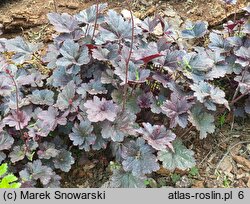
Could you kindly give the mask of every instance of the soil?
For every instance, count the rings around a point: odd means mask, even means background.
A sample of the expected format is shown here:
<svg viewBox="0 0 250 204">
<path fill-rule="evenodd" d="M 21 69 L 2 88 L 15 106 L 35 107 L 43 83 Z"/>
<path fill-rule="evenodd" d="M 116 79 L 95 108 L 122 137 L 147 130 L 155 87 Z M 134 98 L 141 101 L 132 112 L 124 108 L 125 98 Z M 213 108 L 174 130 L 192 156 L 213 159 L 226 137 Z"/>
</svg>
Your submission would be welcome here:
<svg viewBox="0 0 250 204">
<path fill-rule="evenodd" d="M 155 174 L 150 182 L 149 187 L 171 186 L 176 187 L 197 187 L 201 188 L 206 187 L 246 187 L 250 188 L 250 121 L 235 121 L 234 125 L 230 119 L 227 124 L 217 128 L 217 132 L 203 140 L 199 139 L 196 131 L 191 131 L 182 138 L 187 146 L 195 151 L 197 162 L 197 167 L 189 171 L 182 171 L 178 170 L 171 172 L 161 169 Z M 72 0 L 56 0 L 56 7 L 52 0 L 5 0 L 0 2 L 0 24 L 2 24 L 4 29 L 4 37 L 9 38 L 18 35 L 22 35 L 32 41 L 42 41 L 46 43 L 50 41 L 53 30 L 48 24 L 46 17 L 47 13 L 56 11 L 74 14 L 92 5 L 96 1 Z M 234 17 L 234 13 L 240 16 L 241 9 L 247 5 L 247 0 L 238 0 L 237 9 L 229 7 L 226 12 L 219 0 L 158 0 L 134 0 L 132 9 L 137 17 L 143 18 L 154 15 L 156 11 L 167 18 L 170 22 L 176 26 L 181 26 L 187 19 L 194 20 L 204 20 L 208 21 L 210 28 L 219 27 L 227 20 Z M 99 152 L 86 155 L 79 155 L 78 160 L 69 173 L 62 174 L 62 187 L 101 187 L 104 182 L 108 180 L 110 173 L 108 166 L 110 159 L 107 152 Z M 125 1 L 120 1 L 108 0 L 110 7 L 119 10 L 126 8 Z"/>
<path fill-rule="evenodd" d="M 6 37 L 11 37 L 11 33 L 29 32 L 29 29 L 33 28 L 33 32 L 43 31 L 43 33 L 46 33 L 44 27 L 47 23 L 47 19 L 46 14 L 50 12 L 65 12 L 73 14 L 78 12 L 92 5 L 96 1 L 76 0 L 55 0 L 56 6 L 53 0 L 2 0 L 0 3 L 0 24 L 2 24 L 6 34 Z M 132 9 L 137 17 L 144 18 L 147 16 L 152 16 L 156 11 L 159 13 L 171 18 L 179 18 L 182 24 L 186 19 L 195 20 L 207 20 L 210 26 L 221 25 L 226 19 L 228 17 L 232 16 L 235 12 L 240 13 L 241 8 L 247 5 L 248 0 L 238 0 L 237 8 L 233 7 L 228 7 L 227 12 L 223 11 L 225 10 L 219 0 L 162 0 L 163 1 L 153 0 L 148 1 L 144 0 L 134 0 L 133 7 Z M 112 0 L 100 0 L 109 3 L 109 7 L 117 10 L 121 10 L 127 7 L 125 1 L 119 0 L 116 1 Z"/>
</svg>

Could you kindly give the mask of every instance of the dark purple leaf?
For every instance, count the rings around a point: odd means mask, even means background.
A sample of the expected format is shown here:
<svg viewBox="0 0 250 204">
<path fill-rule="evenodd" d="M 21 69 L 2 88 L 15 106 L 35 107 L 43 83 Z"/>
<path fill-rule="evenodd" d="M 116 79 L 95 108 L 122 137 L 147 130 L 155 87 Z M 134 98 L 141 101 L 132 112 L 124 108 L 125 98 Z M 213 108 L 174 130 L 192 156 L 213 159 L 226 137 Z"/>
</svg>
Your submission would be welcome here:
<svg viewBox="0 0 250 204">
<path fill-rule="evenodd" d="M 126 110 L 127 108 L 130 112 L 135 113 L 135 114 L 140 112 L 141 110 L 142 109 L 138 106 L 137 101 L 138 96 L 142 94 L 141 90 L 138 89 L 132 92 L 134 93 L 132 95 L 131 92 L 133 90 L 128 90 L 128 97 L 126 103 Z M 111 95 L 113 100 L 118 104 L 122 104 L 123 100 L 123 93 L 117 90 L 114 90 Z"/>
<path fill-rule="evenodd" d="M 141 83 L 145 82 L 147 78 L 148 78 L 150 74 L 150 70 L 141 68 L 137 65 L 130 61 L 129 63 L 128 74 L 128 81 L 134 82 L 137 83 Z M 121 85 L 122 84 L 125 84 L 126 74 L 126 63 L 124 59 L 121 60 L 121 61 L 117 63 L 114 73 L 118 76 L 119 76 L 122 81 Z"/>
<path fill-rule="evenodd" d="M 116 120 L 113 122 L 111 122 L 107 121 L 103 123 L 102 128 L 102 137 L 105 138 L 111 138 L 113 141 L 117 142 L 116 141 L 120 142 L 124 140 L 124 137 L 131 135 L 136 135 L 136 129 L 137 129 L 135 121 L 136 119 L 136 115 L 130 112 L 124 111 L 125 112 L 120 112 L 117 116 Z"/>
<path fill-rule="evenodd" d="M 216 33 L 210 33 L 209 37 L 211 42 L 209 45 L 209 48 L 215 51 L 218 51 L 222 53 L 227 52 L 230 50 L 230 46 L 228 41 L 227 41 L 220 35 Z"/>
<path fill-rule="evenodd" d="M 189 87 L 194 91 L 195 91 L 194 95 L 197 99 L 199 101 L 205 105 L 208 109 L 208 110 L 212 110 L 214 111 L 216 110 L 216 106 L 212 103 L 220 104 L 224 104 L 230 110 L 228 102 L 225 98 L 225 92 L 218 88 L 213 86 L 208 83 L 204 82 L 200 82 L 199 84 L 194 84 Z"/>
<path fill-rule="evenodd" d="M 132 171 L 133 175 L 138 177 L 143 176 L 146 174 L 153 173 L 151 172 L 159 170 L 159 164 L 157 163 L 157 159 L 155 155 L 152 153 L 154 152 L 150 146 L 146 144 L 145 145 L 145 140 L 141 138 L 139 138 L 135 141 L 131 140 L 129 142 L 125 143 L 123 148 L 122 157 L 124 160 L 122 163 L 123 167 L 125 171 Z"/>
<path fill-rule="evenodd" d="M 142 21 L 139 23 L 138 23 L 141 28 L 142 28 L 144 32 L 147 31 L 145 32 L 153 33 L 156 27 L 159 23 L 160 22 L 158 18 L 154 17 L 155 18 L 149 17 L 146 18 Z"/>
<path fill-rule="evenodd" d="M 96 135 L 96 139 L 94 144 L 92 145 L 92 149 L 95 150 L 106 149 L 108 141 L 109 140 L 105 139 L 100 135 Z"/>
<path fill-rule="evenodd" d="M 243 94 L 249 93 L 250 91 L 250 72 L 246 71 L 245 73 L 240 76 L 236 76 L 234 80 L 238 82 L 239 82 L 240 92 Z"/>
<path fill-rule="evenodd" d="M 122 38 L 127 39 L 131 39 L 132 27 L 130 22 L 129 21 L 125 21 L 124 18 L 115 11 L 114 10 L 110 10 L 107 12 L 107 16 L 105 16 L 105 24 L 101 25 L 106 29 L 101 31 L 101 35 L 107 36 L 111 35 L 113 39 L 114 40 Z"/>
<path fill-rule="evenodd" d="M 59 150 L 55 149 L 55 144 L 54 144 L 46 141 L 42 143 L 39 146 L 39 151 L 37 151 L 38 157 L 41 159 L 49 159 L 55 157 L 59 154 Z"/>
<path fill-rule="evenodd" d="M 52 176 L 54 175 L 52 169 L 49 167 L 42 165 L 42 162 L 40 160 L 36 160 L 32 162 L 34 163 L 30 163 L 30 162 L 26 165 L 26 169 L 22 170 L 20 173 L 20 175 L 24 175 L 22 177 L 25 175 L 27 175 L 27 177 L 31 179 L 37 180 L 39 179 L 43 185 L 47 185 L 50 181 Z"/>
<path fill-rule="evenodd" d="M 215 130 L 214 120 L 214 116 L 208 113 L 203 110 L 202 106 L 197 104 L 197 105 L 192 108 L 189 114 L 189 120 L 192 124 L 192 125 L 196 127 L 196 129 L 200 131 L 200 139 L 206 138 L 208 133 L 213 133 Z"/>
<path fill-rule="evenodd" d="M 168 68 L 173 71 L 176 70 L 179 65 L 180 61 L 181 62 L 183 55 L 184 57 L 185 52 L 183 51 L 178 50 L 170 51 L 172 50 L 167 50 L 166 53 L 164 63 L 163 65 L 165 69 Z"/>
<path fill-rule="evenodd" d="M 0 151 L 5 150 L 6 150 L 10 149 L 12 145 L 14 142 L 14 140 L 12 136 L 11 136 L 6 132 L 0 132 Z"/>
<path fill-rule="evenodd" d="M 118 106 L 111 100 L 107 100 L 104 98 L 103 97 L 101 101 L 97 96 L 94 96 L 93 100 L 88 100 L 84 105 L 87 109 L 88 119 L 92 122 L 104 121 L 106 119 L 110 121 L 114 121 L 116 117 L 117 113 Z"/>
<path fill-rule="evenodd" d="M 9 125 L 11 127 L 15 127 L 16 130 L 19 130 L 25 128 L 28 124 L 28 123 L 30 120 L 31 119 L 29 115 L 24 111 L 18 110 L 19 111 L 15 110 L 17 111 L 12 110 L 10 115 L 9 115 L 3 119 L 3 123 Z"/>
<path fill-rule="evenodd" d="M 174 93 L 172 93 L 171 96 L 171 100 L 166 100 L 161 107 L 163 111 L 163 113 L 167 115 L 170 119 L 170 127 L 172 128 L 177 126 L 177 124 L 184 128 L 187 126 L 188 122 L 188 116 L 187 111 L 191 108 L 192 104 L 193 103 L 188 102 L 186 98 L 184 97 L 179 96 Z"/>
<path fill-rule="evenodd" d="M 15 163 L 24 159 L 26 154 L 25 150 L 25 146 L 14 146 L 12 152 L 10 152 L 9 156 L 11 160 L 12 163 Z"/>
<path fill-rule="evenodd" d="M 32 54 L 38 50 L 40 46 L 39 44 L 33 44 L 25 42 L 23 38 L 19 37 L 15 37 L 17 38 L 11 39 L 5 42 L 6 49 L 11 52 L 11 51 L 16 53 L 12 58 L 12 60 L 16 63 L 21 64 L 28 60 L 29 60 L 32 58 Z"/>
<path fill-rule="evenodd" d="M 6 75 L 0 75 L 0 96 L 7 96 L 11 94 L 13 86 L 13 83 L 10 78 L 5 76 Z"/>
<path fill-rule="evenodd" d="M 71 168 L 72 164 L 76 163 L 75 162 L 74 158 L 72 156 L 71 152 L 70 152 L 66 150 L 62 149 L 62 151 L 61 149 L 59 153 L 54 159 L 53 157 L 53 161 L 55 168 L 59 169 L 65 172 L 69 172 Z"/>
<path fill-rule="evenodd" d="M 94 144 L 96 139 L 96 137 L 93 133 L 93 127 L 89 121 L 85 120 L 86 121 L 81 121 L 80 124 L 78 124 L 76 123 L 72 129 L 73 132 L 69 134 L 69 137 L 71 141 L 72 141 L 75 146 L 79 146 L 79 149 L 85 149 L 83 150 L 88 151 L 90 150 L 90 146 Z"/>
<path fill-rule="evenodd" d="M 97 10 L 97 5 L 92 5 L 92 6 L 86 9 L 81 11 L 80 13 L 75 15 L 75 17 L 80 23 L 93 24 L 95 23 Z M 97 22 L 98 24 L 103 22 L 104 18 L 104 16 L 102 14 L 105 9 L 106 9 L 107 5 L 107 3 L 103 3 L 105 4 L 99 4 L 98 7 L 98 11 Z"/>
<path fill-rule="evenodd" d="M 66 13 L 59 14 L 57 13 L 48 13 L 47 16 L 50 22 L 55 28 L 56 31 L 60 33 L 70 33 L 77 29 L 78 27 L 78 22 L 70 15 Z"/>
<path fill-rule="evenodd" d="M 241 48 L 235 52 L 235 53 L 238 58 L 236 61 L 236 63 L 238 63 L 244 67 L 247 67 L 250 63 L 250 47 L 248 48 L 241 46 L 243 47 L 239 47 Z"/>
<path fill-rule="evenodd" d="M 54 70 L 52 75 L 48 80 L 48 82 L 54 86 L 55 87 L 63 87 L 67 85 L 70 81 L 74 81 L 77 84 L 81 82 L 80 78 L 79 77 L 74 75 L 75 74 L 71 74 L 67 73 L 65 68 L 63 67 L 61 67 L 59 68 L 55 70 Z"/>
<path fill-rule="evenodd" d="M 183 38 L 187 38 L 190 39 L 203 37 L 206 33 L 207 31 L 208 23 L 206 22 L 198 21 L 194 23 L 190 22 L 192 21 L 187 21 L 186 24 L 186 29 L 182 31 L 182 34 Z"/>
<path fill-rule="evenodd" d="M 146 92 L 148 93 L 145 93 L 141 95 L 137 98 L 137 104 L 138 104 L 140 108 L 150 108 L 150 107 L 153 102 L 153 94 L 150 92 Z"/>
<path fill-rule="evenodd" d="M 51 69 L 56 67 L 56 62 L 58 57 L 60 53 L 58 49 L 55 45 L 51 44 L 48 47 L 47 53 L 46 54 L 43 58 L 43 62 L 47 62 L 48 63 L 47 66 L 48 68 L 52 68 Z"/>
<path fill-rule="evenodd" d="M 36 90 L 32 92 L 32 95 L 30 95 L 30 100 L 33 104 L 42 105 L 53 105 L 54 103 L 54 92 L 53 92 L 49 90 L 45 89 L 43 90 Z"/>
<path fill-rule="evenodd" d="M 117 169 L 114 169 L 113 171 L 113 175 L 112 175 L 108 184 L 108 188 L 144 188 L 146 187 L 145 182 L 144 182 L 146 178 L 144 177 L 140 177 L 134 176 L 131 172 L 127 172 L 125 171 L 121 168 Z"/>
<path fill-rule="evenodd" d="M 84 64 L 88 64 L 90 60 L 89 55 L 88 56 L 89 52 L 87 46 L 80 47 L 78 43 L 76 43 L 72 40 L 70 39 L 66 39 L 68 40 L 65 40 L 61 48 L 60 49 L 60 53 L 61 53 L 63 57 L 59 58 L 56 63 L 57 66 L 65 67 L 67 68 L 69 73 L 72 73 L 72 69 L 73 69 L 75 65 L 76 67 L 80 66 Z"/>
<path fill-rule="evenodd" d="M 153 125 L 153 126 L 149 123 L 142 123 L 143 127 L 138 130 L 138 133 L 142 134 L 144 139 L 148 142 L 148 144 L 152 146 L 154 149 L 159 150 L 164 150 L 168 147 L 172 149 L 172 145 L 171 143 L 176 137 L 176 135 L 170 130 L 166 130 L 166 127 L 162 125 Z"/>
<path fill-rule="evenodd" d="M 249 96 L 245 103 L 245 111 L 246 113 L 250 114 L 250 96 Z"/>
<path fill-rule="evenodd" d="M 74 81 L 70 81 L 59 94 L 56 102 L 55 107 L 57 107 L 62 111 L 67 109 L 71 106 L 77 107 L 78 103 L 74 98 L 75 98 L 76 85 L 75 85 Z"/>
<path fill-rule="evenodd" d="M 44 188 L 60 188 L 60 181 L 62 178 L 54 172 L 51 173 L 54 175 L 52 175 L 50 180 L 48 184 L 44 185 Z"/>
<path fill-rule="evenodd" d="M 59 113 L 58 109 L 54 108 L 55 107 L 50 106 L 47 111 L 43 111 L 39 113 L 38 113 L 37 117 L 44 123 L 48 125 L 49 130 L 53 131 L 57 126 L 58 124 L 62 125 L 66 125 L 67 121 L 66 117 L 64 115 L 60 116 L 59 117 Z"/>
<path fill-rule="evenodd" d="M 193 154 L 194 156 L 194 152 L 188 149 L 184 146 L 180 140 L 175 140 L 173 143 L 173 147 L 174 151 L 170 149 L 165 150 L 163 151 L 159 151 L 158 154 L 158 159 L 163 162 L 163 167 L 171 171 L 173 171 L 177 168 L 183 170 L 185 170 L 189 168 L 194 167 L 196 163 Z"/>
<path fill-rule="evenodd" d="M 90 83 L 82 83 L 81 87 L 77 89 L 77 93 L 82 95 L 84 99 L 86 96 L 87 91 L 90 95 L 104 94 L 107 94 L 107 90 L 106 89 L 103 85 L 101 81 L 99 80 L 100 79 L 96 80 L 93 79 L 88 82 Z"/>
</svg>

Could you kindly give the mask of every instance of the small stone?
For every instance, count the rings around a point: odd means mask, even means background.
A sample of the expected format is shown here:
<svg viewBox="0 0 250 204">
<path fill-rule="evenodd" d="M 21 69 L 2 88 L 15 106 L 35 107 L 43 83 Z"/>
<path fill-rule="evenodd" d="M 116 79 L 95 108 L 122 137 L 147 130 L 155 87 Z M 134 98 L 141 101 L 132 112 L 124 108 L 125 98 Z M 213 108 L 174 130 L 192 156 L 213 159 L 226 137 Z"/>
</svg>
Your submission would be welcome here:
<svg viewBox="0 0 250 204">
<path fill-rule="evenodd" d="M 222 186 L 222 182 L 218 180 L 212 180 L 210 181 L 206 181 L 205 186 L 208 188 L 214 188 L 221 187 Z"/>
<path fill-rule="evenodd" d="M 247 147 L 248 152 L 250 153 L 250 144 L 248 144 Z"/>
<path fill-rule="evenodd" d="M 86 175 L 86 174 L 83 170 L 79 170 L 78 176 L 81 177 L 87 176 Z"/>
<path fill-rule="evenodd" d="M 74 2 L 64 2 L 62 3 L 61 3 L 57 6 L 61 7 L 65 7 L 70 9 L 74 9 L 74 10 L 79 8 L 79 4 Z"/>
<path fill-rule="evenodd" d="M 152 188 L 157 188 L 157 183 L 153 178 L 149 178 L 148 180 L 149 182 L 149 186 Z"/>
<path fill-rule="evenodd" d="M 192 181 L 193 180 L 189 179 L 186 175 L 182 177 L 180 181 L 176 182 L 175 187 L 178 188 L 188 188 L 192 186 Z"/>
<path fill-rule="evenodd" d="M 240 145 L 236 145 L 233 149 L 232 147 L 231 154 L 236 155 L 237 155 L 242 147 L 242 144 L 238 144 Z"/>
<path fill-rule="evenodd" d="M 164 12 L 163 10 L 164 15 L 170 17 L 176 17 L 177 13 L 172 9 L 171 8 L 167 8 Z"/>
<path fill-rule="evenodd" d="M 241 188 L 246 188 L 246 185 L 243 180 L 240 180 L 234 183 L 234 187 Z"/>
<path fill-rule="evenodd" d="M 250 188 L 250 176 L 247 183 L 247 187 Z"/>
<path fill-rule="evenodd" d="M 209 150 L 213 147 L 212 146 L 211 142 L 205 142 L 203 145 L 204 149 Z"/>
<path fill-rule="evenodd" d="M 197 180 L 193 183 L 195 184 L 191 187 L 194 188 L 204 188 L 204 181 L 201 181 Z"/>
<path fill-rule="evenodd" d="M 159 24 L 155 27 L 154 32 L 154 34 L 158 36 L 163 34 L 162 26 Z"/>
<path fill-rule="evenodd" d="M 238 163 L 245 166 L 246 167 L 250 170 L 250 161 L 243 157 L 242 156 L 232 155 L 233 159 Z"/>
<path fill-rule="evenodd" d="M 231 172 L 231 171 L 233 168 L 230 157 L 228 155 L 221 163 L 219 169 L 221 169 L 223 171 L 228 173 Z"/>
<path fill-rule="evenodd" d="M 236 179 L 240 179 L 245 177 L 249 177 L 249 174 L 245 173 L 241 174 L 238 175 L 237 173 L 236 178 Z"/>
<path fill-rule="evenodd" d="M 166 186 L 167 185 L 167 181 L 166 177 L 161 177 L 157 179 L 157 184 L 158 182 L 159 186 Z"/>
<path fill-rule="evenodd" d="M 130 11 L 126 9 L 123 9 L 121 12 L 121 13 L 125 19 L 130 19 L 131 17 Z"/>
</svg>

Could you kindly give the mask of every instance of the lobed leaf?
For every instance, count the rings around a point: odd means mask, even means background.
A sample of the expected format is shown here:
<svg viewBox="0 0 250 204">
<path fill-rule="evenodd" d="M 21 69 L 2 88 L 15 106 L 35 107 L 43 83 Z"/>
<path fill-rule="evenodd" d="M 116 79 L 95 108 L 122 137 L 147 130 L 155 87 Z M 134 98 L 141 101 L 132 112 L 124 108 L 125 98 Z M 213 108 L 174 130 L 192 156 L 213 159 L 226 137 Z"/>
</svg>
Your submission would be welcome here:
<svg viewBox="0 0 250 204">
<path fill-rule="evenodd" d="M 166 130 L 166 127 L 163 125 L 153 125 L 153 126 L 149 123 L 142 123 L 143 127 L 143 128 L 138 129 L 137 132 L 143 135 L 143 137 L 148 143 L 150 145 L 155 149 L 158 150 L 164 150 L 168 147 L 172 148 L 172 141 L 174 141 L 176 137 L 176 135 L 170 130 Z"/>
<path fill-rule="evenodd" d="M 164 102 L 163 103 L 161 107 L 164 114 L 166 114 L 170 119 L 170 127 L 172 128 L 177 126 L 177 124 L 184 128 L 187 126 L 188 122 L 188 115 L 187 113 L 190 108 L 191 108 L 192 104 L 193 103 L 188 102 L 186 98 L 178 95 L 174 93 L 172 93 L 171 96 L 171 100 L 167 100 Z"/>
<path fill-rule="evenodd" d="M 78 124 L 76 123 L 72 129 L 73 132 L 69 134 L 69 137 L 72 142 L 73 140 L 73 144 L 76 146 L 79 146 L 79 149 L 85 149 L 83 150 L 88 151 L 90 150 L 90 146 L 94 144 L 96 140 L 96 136 L 92 133 L 93 131 L 93 127 L 89 121 L 85 120 L 86 121 L 81 121 L 80 124 Z"/>
<path fill-rule="evenodd" d="M 192 124 L 192 125 L 196 127 L 196 129 L 200 131 L 200 139 L 202 139 L 206 138 L 208 133 L 213 133 L 215 130 L 214 119 L 213 115 L 212 115 L 208 113 L 203 110 L 201 105 L 195 105 L 191 110 L 189 114 L 189 120 Z"/>
<path fill-rule="evenodd" d="M 123 170 L 120 168 L 121 169 L 117 169 L 113 170 L 113 174 L 110 179 L 109 182 L 108 187 L 111 188 L 145 188 L 145 178 L 142 178 L 134 176 L 131 172 L 127 172 Z"/>
<path fill-rule="evenodd" d="M 70 33 L 77 29 L 78 27 L 78 22 L 70 15 L 66 13 L 59 14 L 57 13 L 48 13 L 47 16 L 50 22 L 54 27 L 57 32 L 62 33 Z"/>
<path fill-rule="evenodd" d="M 158 152 L 158 158 L 161 162 L 162 160 L 163 167 L 171 171 L 173 171 L 177 168 L 183 170 L 187 170 L 185 169 L 192 168 L 196 164 L 193 156 L 194 154 L 194 152 L 188 149 L 184 146 L 180 140 L 175 140 L 173 143 L 173 147 L 174 151 L 170 149 Z"/>
<path fill-rule="evenodd" d="M 6 150 L 10 149 L 14 142 L 14 141 L 13 137 L 8 134 L 8 133 L 4 131 L 5 132 L 0 132 L 0 151 L 5 150 Z"/>
<path fill-rule="evenodd" d="M 187 38 L 190 39 L 203 37 L 206 33 L 207 31 L 208 23 L 206 22 L 198 21 L 194 23 L 190 21 L 186 22 L 186 29 L 182 31 L 182 36 L 183 38 Z"/>
<path fill-rule="evenodd" d="M 71 152 L 68 151 L 64 149 L 61 149 L 58 155 L 54 158 L 53 157 L 53 161 L 55 168 L 59 169 L 65 172 L 69 172 L 71 168 L 71 165 L 75 163 L 75 161 L 73 157 L 72 156 Z"/>
<path fill-rule="evenodd" d="M 86 113 L 87 111 L 89 121 L 94 122 L 102 121 L 106 120 L 106 119 L 110 121 L 114 121 L 116 117 L 117 113 L 118 106 L 111 100 L 107 100 L 104 98 L 103 97 L 101 101 L 97 96 L 94 96 L 93 100 L 87 100 L 85 104 L 84 105 L 87 109 Z"/>
<path fill-rule="evenodd" d="M 138 177 L 143 176 L 146 174 L 153 173 L 151 172 L 155 171 L 159 170 L 159 164 L 157 163 L 157 159 L 155 155 L 152 153 L 154 152 L 150 146 L 146 144 L 145 145 L 145 140 L 139 137 L 136 141 L 132 140 L 129 141 L 125 143 L 123 148 L 122 155 L 123 160 L 122 164 L 125 171 L 131 171 L 134 176 Z"/>
</svg>

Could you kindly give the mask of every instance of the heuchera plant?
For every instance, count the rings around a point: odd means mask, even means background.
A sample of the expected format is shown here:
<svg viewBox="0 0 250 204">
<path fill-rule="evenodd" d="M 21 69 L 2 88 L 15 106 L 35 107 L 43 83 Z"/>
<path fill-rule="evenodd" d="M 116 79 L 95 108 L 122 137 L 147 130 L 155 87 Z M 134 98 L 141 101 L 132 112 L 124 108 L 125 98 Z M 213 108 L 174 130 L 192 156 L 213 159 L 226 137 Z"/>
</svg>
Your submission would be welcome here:
<svg viewBox="0 0 250 204">
<path fill-rule="evenodd" d="M 215 131 L 215 120 L 219 113 L 226 110 L 238 113 L 241 108 L 242 117 L 250 113 L 250 39 L 250 22 L 245 18 L 225 25 L 225 30 L 208 32 L 206 22 L 188 22 L 184 31 L 174 30 L 161 16 L 149 17 L 144 20 L 137 19 L 135 16 L 125 17 L 112 10 L 107 10 L 107 4 L 97 4 L 75 15 L 52 13 L 47 15 L 56 32 L 53 36 L 53 42 L 47 46 L 47 55 L 42 56 L 43 45 L 29 43 L 21 37 L 10 39 L 0 38 L 0 163 L 10 161 L 20 179 L 23 187 L 60 187 L 60 171 L 69 172 L 75 162 L 70 146 L 81 151 L 97 150 L 111 148 L 115 164 L 111 178 L 104 186 L 109 187 L 145 187 L 144 180 L 162 167 L 172 171 L 176 168 L 184 170 L 195 165 L 194 152 L 183 145 L 177 130 L 195 127 L 201 140 Z M 183 40 L 200 40 L 209 36 L 210 43 L 206 47 L 199 43 L 191 51 L 182 44 Z M 220 82 L 225 82 L 226 90 L 219 86 Z M 155 30 L 160 28 L 161 34 L 155 34 Z M 249 16 L 249 6 L 245 10 Z M 230 3 L 235 1 L 224 1 Z"/>
</svg>

